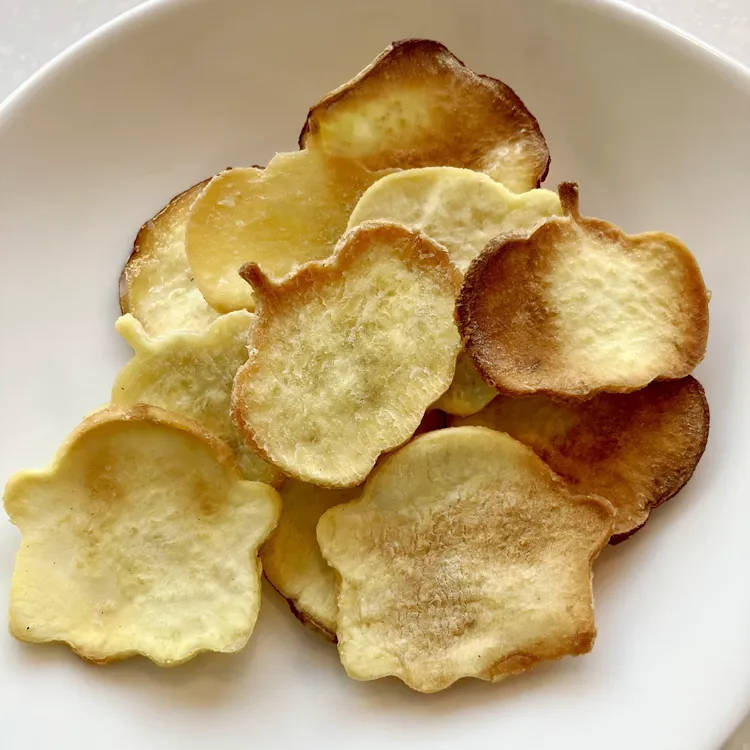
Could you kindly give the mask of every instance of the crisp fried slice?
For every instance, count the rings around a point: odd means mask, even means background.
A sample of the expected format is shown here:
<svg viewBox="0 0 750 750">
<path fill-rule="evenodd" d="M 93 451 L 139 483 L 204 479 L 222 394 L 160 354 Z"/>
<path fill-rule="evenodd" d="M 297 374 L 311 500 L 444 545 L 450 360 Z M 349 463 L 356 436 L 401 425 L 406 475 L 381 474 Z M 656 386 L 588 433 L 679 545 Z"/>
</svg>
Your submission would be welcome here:
<svg viewBox="0 0 750 750">
<path fill-rule="evenodd" d="M 360 500 L 328 510 L 320 520 L 316 531 L 323 556 L 340 576 L 337 629 L 340 658 L 349 675 L 364 681 L 394 675 L 421 692 L 438 691 L 467 676 L 494 681 L 525 670 L 540 661 L 590 651 L 595 635 L 591 581 L 591 564 L 610 536 L 614 509 L 604 500 L 591 496 L 577 496 L 529 449 L 508 436 L 482 427 L 448 428 L 422 436 L 388 458 L 369 478 Z"/>
<path fill-rule="evenodd" d="M 468 418 L 450 418 L 450 425 L 481 425 L 505 432 L 532 448 L 552 469 L 582 492 L 597 494 L 607 498 L 615 506 L 616 514 L 612 542 L 622 541 L 644 525 L 651 511 L 676 494 L 689 480 L 705 449 L 709 428 L 709 410 L 703 389 L 698 381 L 690 376 L 680 380 L 654 383 L 632 394 L 601 394 L 584 403 L 561 403 L 542 396 L 517 398 L 500 395 L 484 410 Z"/>
<path fill-rule="evenodd" d="M 179 330 L 202 330 L 220 315 L 208 305 L 194 282 L 185 252 L 185 226 L 190 206 L 208 182 L 207 180 L 178 195 L 154 217 L 141 227 L 135 241 L 133 251 L 120 277 L 120 305 L 123 313 L 132 313 L 152 336 Z"/>
<path fill-rule="evenodd" d="M 260 555 L 266 577 L 274 588 L 287 600 L 291 610 L 300 621 L 330 640 L 335 641 L 337 609 L 336 599 L 337 591 L 335 573 L 322 558 L 316 536 L 316 527 L 321 514 L 335 505 L 348 502 L 362 494 L 363 485 L 336 491 L 288 478 L 281 489 L 282 513 L 277 528 L 269 540 L 261 548 Z M 445 427 L 445 414 L 434 409 L 427 412 L 415 435 Z"/>
<path fill-rule="evenodd" d="M 457 320 L 467 350 L 486 382 L 511 395 L 541 393 L 564 398 L 587 399 L 599 392 L 629 392 L 643 387 L 653 380 L 676 379 L 687 376 L 704 357 L 708 332 L 708 296 L 698 265 L 688 249 L 675 238 L 659 231 L 630 236 L 605 221 L 582 218 L 578 211 L 578 190 L 575 184 L 563 183 L 559 190 L 565 216 L 549 219 L 528 237 L 500 238 L 489 245 L 468 271 L 457 304 Z"/>
<path fill-rule="evenodd" d="M 371 221 L 344 235 L 332 260 L 310 264 L 292 277 L 275 284 L 254 263 L 243 268 L 243 276 L 252 284 L 258 301 L 257 318 L 251 337 L 250 359 L 237 373 L 232 396 L 232 417 L 246 443 L 290 475 L 311 483 L 333 487 L 355 486 L 365 479 L 379 455 L 409 440 L 430 404 L 449 388 L 460 343 L 453 319 L 454 297 L 461 278 L 445 251 L 428 238 L 397 225 Z"/>
<path fill-rule="evenodd" d="M 266 484 L 244 481 L 226 445 L 196 424 L 158 408 L 139 405 L 131 407 L 109 407 L 88 416 L 59 449 L 48 470 L 19 472 L 7 483 L 4 500 L 6 511 L 23 536 L 16 562 L 10 595 L 10 631 L 19 639 L 33 643 L 64 642 L 86 660 L 101 663 L 142 654 L 161 666 L 179 665 L 203 651 L 235 652 L 244 647 L 252 632 L 260 606 L 260 566 L 256 551 L 275 525 L 281 508 L 278 493 Z"/>
<path fill-rule="evenodd" d="M 474 73 L 440 43 L 427 40 L 412 39 L 395 42 L 355 78 L 330 93 L 311 109 L 300 137 L 300 147 L 322 150 L 332 155 L 356 160 L 372 171 L 390 167 L 411 168 L 431 166 L 457 166 L 484 172 L 513 190 L 522 191 L 536 187 L 545 177 L 549 167 L 549 152 L 537 121 L 514 92 L 501 81 Z"/>
<path fill-rule="evenodd" d="M 454 377 L 449 389 L 435 402 L 435 407 L 442 410 L 450 415 L 467 416 L 475 413 L 481 410 L 497 396 L 497 390 L 485 382 L 474 366 L 470 357 L 462 350 L 458 355 Z"/>
<path fill-rule="evenodd" d="M 117 404 L 146 403 L 179 413 L 193 420 L 225 441 L 233 451 L 246 479 L 279 486 L 283 479 L 282 473 L 246 447 L 233 425 L 230 416 L 230 398 L 233 381 L 238 368 L 247 360 L 247 348 L 254 315 L 246 311 L 237 311 L 220 317 L 203 331 L 174 333 L 156 338 L 149 336 L 139 322 L 131 315 L 125 315 L 117 321 L 116 328 L 134 350 L 134 356 L 116 377 L 112 392 L 112 403 Z"/>
<path fill-rule="evenodd" d="M 197 284 L 211 305 L 222 312 L 245 308 L 254 309 L 252 289 L 240 278 L 238 271 L 245 262 L 255 262 L 270 279 L 279 280 L 304 263 L 329 257 L 345 229 L 350 213 L 361 195 L 381 175 L 371 173 L 351 162 L 328 157 L 320 152 L 277 153 L 265 170 L 254 168 L 231 169 L 220 174 L 211 181 L 193 205 L 186 229 L 186 252 Z"/>
<path fill-rule="evenodd" d="M 336 505 L 348 502 L 362 493 L 362 486 L 336 490 L 322 487 L 288 478 L 281 489 L 282 513 L 276 530 L 260 551 L 265 576 L 271 584 L 287 601 L 291 610 L 298 619 L 330 640 L 335 641 L 337 610 L 335 573 L 322 558 L 316 536 L 317 523 L 323 512 Z"/>
<path fill-rule="evenodd" d="M 536 189 L 520 194 L 514 193 L 486 175 L 471 170 L 452 167 L 431 167 L 398 172 L 382 178 L 369 187 L 355 207 L 349 220 L 349 228 L 367 220 L 380 219 L 402 224 L 416 231 L 422 231 L 445 247 L 456 266 L 464 273 L 491 239 L 508 232 L 531 229 L 545 219 L 562 212 L 558 194 L 544 189 Z"/>
</svg>

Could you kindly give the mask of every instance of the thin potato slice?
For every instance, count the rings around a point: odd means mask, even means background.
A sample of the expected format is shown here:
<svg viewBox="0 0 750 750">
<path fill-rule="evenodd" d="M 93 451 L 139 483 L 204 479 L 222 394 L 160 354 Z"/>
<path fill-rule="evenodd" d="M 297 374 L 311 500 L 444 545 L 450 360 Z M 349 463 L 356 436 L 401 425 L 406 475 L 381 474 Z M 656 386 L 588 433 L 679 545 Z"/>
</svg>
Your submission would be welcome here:
<svg viewBox="0 0 750 750">
<path fill-rule="evenodd" d="M 232 417 L 246 443 L 289 475 L 321 486 L 352 487 L 364 480 L 380 454 L 403 444 L 414 433 L 428 407 L 450 386 L 460 342 L 453 319 L 454 299 L 461 277 L 443 249 L 427 238 L 398 225 L 370 221 L 343 236 L 335 256 L 327 262 L 312 263 L 287 280 L 275 284 L 253 263 L 241 272 L 254 289 L 258 301 L 257 318 L 251 337 L 250 358 L 237 374 L 232 395 Z"/>
<path fill-rule="evenodd" d="M 410 39 L 394 43 L 353 79 L 330 93 L 311 109 L 300 137 L 300 147 L 321 150 L 331 155 L 356 160 L 372 171 L 391 167 L 412 168 L 431 166 L 457 166 L 484 172 L 518 192 L 537 187 L 546 175 L 549 167 L 549 152 L 537 121 L 514 92 L 501 81 L 474 73 L 441 44 L 430 40 Z"/>
<path fill-rule="evenodd" d="M 316 536 L 316 527 L 322 513 L 334 506 L 354 499 L 362 493 L 363 485 L 336 491 L 288 478 L 280 492 L 282 499 L 282 513 L 276 530 L 260 551 L 265 576 L 271 584 L 287 601 L 293 614 L 303 623 L 330 640 L 335 641 L 337 610 L 337 586 L 335 573 L 322 558 Z M 445 415 L 436 409 L 428 411 L 415 434 L 421 434 L 445 427 Z"/>
<path fill-rule="evenodd" d="M 362 492 L 362 486 L 336 490 L 288 479 L 280 491 L 282 502 L 282 514 L 275 532 L 261 549 L 260 554 L 265 575 L 271 584 L 287 601 L 293 614 L 303 623 L 330 640 L 335 641 L 337 610 L 335 573 L 322 558 L 316 536 L 316 529 L 320 516 L 330 508 L 354 499 Z"/>
<path fill-rule="evenodd" d="M 463 274 L 491 239 L 509 232 L 528 231 L 547 218 L 563 213 L 559 198 L 555 192 L 543 189 L 535 189 L 519 194 L 512 192 L 486 175 L 471 170 L 451 167 L 432 167 L 402 171 L 383 177 L 368 188 L 355 207 L 349 220 L 350 229 L 363 221 L 380 219 L 404 225 L 415 231 L 422 231 L 445 247 L 456 266 Z"/>
<path fill-rule="evenodd" d="M 498 238 L 471 264 L 457 302 L 457 319 L 465 346 L 486 382 L 509 395 L 544 394 L 559 398 L 588 399 L 600 392 L 628 392 L 640 389 L 654 380 L 678 379 L 689 374 L 704 357 L 708 332 L 708 294 L 695 258 L 679 240 L 660 231 L 628 236 L 610 223 L 581 217 L 578 210 L 578 188 L 573 183 L 563 183 L 559 189 L 565 216 L 549 219 L 527 237 Z"/>
<path fill-rule="evenodd" d="M 172 411 L 194 420 L 226 442 L 233 451 L 246 479 L 279 486 L 283 480 L 282 473 L 246 447 L 234 427 L 230 417 L 230 398 L 233 381 L 238 368 L 248 359 L 247 347 L 255 315 L 246 311 L 237 311 L 218 318 L 201 332 L 180 332 L 155 338 L 149 336 L 139 322 L 131 315 L 125 315 L 117 321 L 116 328 L 134 350 L 134 356 L 118 375 L 113 386 L 111 399 L 114 404 L 146 403 Z"/>
<path fill-rule="evenodd" d="M 275 526 L 280 510 L 280 496 L 268 485 L 243 480 L 227 446 L 194 423 L 160 409 L 141 405 L 130 407 L 109 407 L 89 415 L 61 446 L 48 470 L 19 472 L 7 483 L 4 500 L 6 511 L 23 536 L 16 562 L 10 596 L 10 631 L 16 638 L 33 643 L 64 642 L 83 658 L 100 664 L 141 654 L 161 666 L 178 665 L 205 651 L 235 652 L 243 648 L 251 634 L 260 608 L 260 566 L 256 550 Z"/>
<path fill-rule="evenodd" d="M 120 277 L 120 305 L 123 313 L 132 313 L 141 323 L 149 334 L 156 336 L 179 330 L 203 330 L 220 315 L 208 305 L 195 283 L 185 253 L 185 227 L 189 209 L 208 181 L 206 180 L 178 195 L 156 215 L 142 226 L 135 240 L 133 251 Z"/>
<path fill-rule="evenodd" d="M 576 496 L 530 449 L 506 435 L 480 427 L 456 427 L 423 435 L 389 457 L 368 479 L 361 499 L 329 510 L 321 518 L 316 532 L 323 556 L 340 576 L 337 628 L 339 654 L 349 676 L 363 681 L 393 675 L 420 692 L 438 692 L 464 676 L 493 681 L 527 670 L 539 661 L 589 652 L 595 636 L 591 582 L 593 560 L 611 536 L 613 507 L 596 496 Z"/>
<path fill-rule="evenodd" d="M 222 312 L 246 308 L 252 310 L 255 304 L 252 290 L 239 276 L 239 267 L 248 262 L 256 263 L 269 278 L 276 281 L 295 271 L 298 266 L 330 256 L 344 231 L 351 211 L 362 194 L 381 175 L 368 172 L 355 164 L 313 152 L 278 153 L 265 169 L 245 168 L 227 170 L 212 179 L 192 206 L 186 232 L 186 252 L 198 287 L 211 305 Z"/>
<path fill-rule="evenodd" d="M 705 449 L 709 430 L 709 410 L 703 389 L 698 381 L 690 376 L 681 380 L 654 383 L 639 391 L 629 394 L 601 394 L 584 403 L 562 403 L 543 396 L 517 398 L 499 395 L 485 410 L 465 419 L 450 418 L 450 425 L 481 425 L 505 432 L 532 448 L 552 469 L 582 492 L 603 496 L 612 503 L 616 512 L 612 543 L 623 541 L 645 524 L 652 510 L 676 494 L 690 479 Z"/>
<path fill-rule="evenodd" d="M 485 382 L 474 366 L 472 360 L 463 349 L 458 355 L 454 377 L 449 389 L 435 402 L 435 407 L 450 415 L 467 416 L 480 411 L 497 396 L 497 390 Z"/>
</svg>

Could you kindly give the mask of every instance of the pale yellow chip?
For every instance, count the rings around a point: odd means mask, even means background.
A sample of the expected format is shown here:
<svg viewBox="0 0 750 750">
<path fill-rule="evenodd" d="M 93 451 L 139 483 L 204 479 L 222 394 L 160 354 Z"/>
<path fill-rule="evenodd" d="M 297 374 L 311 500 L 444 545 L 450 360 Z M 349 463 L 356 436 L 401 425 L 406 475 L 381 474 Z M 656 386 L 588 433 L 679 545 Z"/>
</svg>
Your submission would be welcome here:
<svg viewBox="0 0 750 750">
<path fill-rule="evenodd" d="M 346 234 L 331 261 L 311 264 L 283 282 L 274 284 L 256 265 L 248 265 L 242 273 L 253 286 L 258 299 L 257 318 L 252 334 L 250 359 L 237 373 L 232 396 L 232 418 L 247 443 L 278 466 L 285 473 L 306 482 L 333 487 L 355 486 L 365 479 L 380 454 L 399 446 L 411 437 L 429 406 L 450 386 L 460 343 L 453 317 L 456 290 L 461 278 L 444 250 L 430 239 L 393 224 L 369 222 Z"/>
<path fill-rule="evenodd" d="M 117 330 L 134 350 L 134 355 L 117 376 L 112 391 L 112 403 L 117 404 L 146 403 L 179 413 L 193 420 L 226 442 L 233 451 L 246 479 L 279 486 L 283 480 L 282 473 L 245 446 L 232 423 L 230 415 L 230 398 L 233 381 L 238 368 L 248 359 L 247 347 L 255 315 L 247 311 L 237 311 L 220 317 L 203 331 L 174 333 L 156 338 L 150 337 L 132 315 L 122 316 L 116 323 Z"/>
<path fill-rule="evenodd" d="M 476 369 L 471 359 L 463 349 L 458 355 L 454 377 L 449 389 L 435 402 L 435 407 L 451 415 L 465 417 L 479 412 L 497 396 L 497 390 L 486 383 Z"/>
<path fill-rule="evenodd" d="M 422 693 L 437 691 L 466 676 L 495 681 L 530 668 L 539 661 L 583 653 L 592 647 L 595 631 L 591 584 L 593 560 L 609 539 L 614 511 L 608 502 L 594 496 L 577 496 L 528 448 L 504 434 L 481 427 L 447 428 L 421 436 L 385 460 L 368 480 L 360 500 L 328 510 L 319 521 L 317 534 L 323 556 L 340 576 L 337 624 L 339 654 L 348 674 L 355 679 L 368 680 L 394 675 Z"/>
<path fill-rule="evenodd" d="M 335 573 L 322 558 L 316 536 L 316 529 L 319 518 L 329 508 L 356 498 L 363 491 L 361 486 L 336 490 L 288 479 L 280 491 L 282 499 L 282 514 L 275 532 L 260 550 L 265 575 L 271 584 L 288 602 L 292 611 L 298 619 L 331 640 L 335 640 L 337 612 L 337 589 Z"/>
<path fill-rule="evenodd" d="M 186 251 L 198 287 L 212 306 L 223 312 L 245 308 L 252 310 L 255 304 L 252 290 L 239 276 L 239 267 L 248 262 L 256 263 L 270 279 L 279 280 L 307 262 L 324 259 L 331 255 L 346 226 L 351 211 L 362 194 L 382 173 L 371 173 L 351 162 L 308 151 L 279 153 L 269 163 L 266 169 L 244 168 L 227 170 L 212 179 L 193 205 L 187 227 Z"/>
<path fill-rule="evenodd" d="M 349 220 L 349 228 L 364 221 L 378 219 L 402 224 L 416 231 L 422 231 L 445 247 L 462 274 L 492 238 L 509 232 L 528 231 L 547 218 L 563 213 L 557 193 L 544 189 L 534 189 L 520 194 L 512 192 L 486 175 L 472 170 L 452 167 L 428 167 L 408 170 L 385 176 L 369 187 L 355 207 Z"/>
<path fill-rule="evenodd" d="M 278 493 L 266 484 L 244 481 L 227 446 L 194 423 L 158 408 L 139 405 L 131 407 L 109 407 L 88 416 L 63 444 L 47 470 L 18 472 L 6 485 L 4 503 L 11 520 L 21 530 L 22 542 L 16 561 L 10 595 L 10 631 L 16 638 L 33 643 L 64 642 L 85 660 L 100 663 L 142 654 L 161 666 L 178 665 L 205 651 L 235 652 L 243 648 L 251 634 L 260 608 L 260 565 L 256 551 L 275 526 L 281 508 Z"/>
<path fill-rule="evenodd" d="M 220 315 L 208 305 L 195 283 L 185 253 L 185 227 L 189 209 L 208 181 L 204 181 L 177 196 L 157 214 L 142 226 L 135 240 L 133 251 L 120 277 L 120 305 L 123 313 L 132 313 L 142 324 L 147 332 L 154 336 L 179 330 L 202 330 Z"/>
<path fill-rule="evenodd" d="M 322 558 L 316 536 L 316 527 L 321 514 L 333 506 L 354 500 L 363 492 L 363 485 L 338 491 L 287 478 L 280 492 L 282 499 L 282 513 L 274 533 L 261 549 L 260 555 L 266 577 L 274 588 L 287 600 L 291 610 L 300 621 L 330 640 L 335 640 L 337 609 L 337 583 L 335 573 Z M 445 415 L 436 409 L 427 412 L 415 435 L 445 427 Z"/>
</svg>

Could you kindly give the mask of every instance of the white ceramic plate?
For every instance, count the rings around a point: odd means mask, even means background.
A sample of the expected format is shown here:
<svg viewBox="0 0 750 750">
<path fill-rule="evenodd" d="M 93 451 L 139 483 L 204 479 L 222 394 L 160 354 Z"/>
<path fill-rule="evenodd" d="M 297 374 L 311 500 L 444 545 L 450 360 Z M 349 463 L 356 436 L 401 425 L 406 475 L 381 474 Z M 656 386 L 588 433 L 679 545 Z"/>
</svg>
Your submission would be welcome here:
<svg viewBox="0 0 750 750">
<path fill-rule="evenodd" d="M 78 45 L 34 78 L 0 110 L 0 385 L 2 389 L 0 482 L 18 468 L 42 465 L 84 414 L 107 399 L 112 378 L 129 353 L 115 334 L 118 274 L 138 225 L 175 193 L 225 166 L 266 162 L 276 150 L 293 150 L 309 104 L 357 71 L 393 39 L 421 35 L 441 40 L 476 70 L 500 77 L 514 87 L 541 121 L 554 160 L 549 185 L 564 177 L 581 182 L 583 210 L 633 230 L 662 229 L 678 234 L 696 252 L 712 294 L 710 350 L 699 372 L 713 411 L 710 444 L 693 482 L 628 543 L 606 551 L 597 566 L 595 582 L 599 636 L 592 655 L 546 666 L 497 686 L 469 681 L 439 695 L 417 696 L 393 680 L 359 684 L 344 677 L 333 648 L 299 626 L 278 597 L 266 590 L 260 622 L 247 650 L 235 657 L 203 656 L 175 671 L 161 671 L 141 659 L 101 669 L 86 665 L 62 647 L 27 647 L 0 636 L 0 746 L 3 750 L 223 748 L 443 748 L 716 750 L 750 703 L 750 488 L 747 465 L 750 452 L 750 191 L 750 74 L 635 11 L 601 2 L 486 0 L 381 0 L 367 5 L 343 0 L 176 0 L 146 5 Z M 5 599 L 19 537 L 9 523 L 0 523 L 0 599 Z"/>
</svg>

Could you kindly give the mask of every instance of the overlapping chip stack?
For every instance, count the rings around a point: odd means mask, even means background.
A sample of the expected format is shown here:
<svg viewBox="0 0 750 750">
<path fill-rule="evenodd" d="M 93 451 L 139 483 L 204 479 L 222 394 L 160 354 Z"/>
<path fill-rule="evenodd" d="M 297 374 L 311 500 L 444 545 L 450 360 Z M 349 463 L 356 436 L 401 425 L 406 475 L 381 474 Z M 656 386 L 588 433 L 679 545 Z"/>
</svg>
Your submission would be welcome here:
<svg viewBox="0 0 750 750">
<path fill-rule="evenodd" d="M 45 471 L 18 473 L 6 486 L 5 507 L 23 536 L 11 592 L 11 632 L 23 641 L 65 641 L 78 655 L 98 663 L 140 654 L 163 666 L 182 663 L 203 651 L 238 651 L 252 634 L 260 604 L 260 567 L 299 619 L 336 644 L 346 673 L 360 681 L 395 676 L 422 693 L 438 691 L 467 676 L 495 682 L 544 661 L 588 652 L 596 639 L 591 567 L 604 544 L 625 540 L 690 479 L 707 443 L 709 416 L 705 393 L 691 373 L 704 357 L 708 332 L 708 295 L 695 259 L 678 239 L 660 232 L 630 236 L 609 223 L 580 216 L 577 185 L 564 182 L 556 193 L 539 187 L 550 166 L 547 147 L 537 121 L 507 84 L 473 72 L 437 41 L 407 40 L 390 45 L 371 65 L 310 109 L 297 152 L 277 154 L 266 166 L 229 169 L 179 195 L 141 229 L 121 278 L 119 332 L 135 351 L 113 386 L 112 403 L 83 420 Z"/>
</svg>

